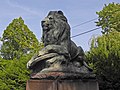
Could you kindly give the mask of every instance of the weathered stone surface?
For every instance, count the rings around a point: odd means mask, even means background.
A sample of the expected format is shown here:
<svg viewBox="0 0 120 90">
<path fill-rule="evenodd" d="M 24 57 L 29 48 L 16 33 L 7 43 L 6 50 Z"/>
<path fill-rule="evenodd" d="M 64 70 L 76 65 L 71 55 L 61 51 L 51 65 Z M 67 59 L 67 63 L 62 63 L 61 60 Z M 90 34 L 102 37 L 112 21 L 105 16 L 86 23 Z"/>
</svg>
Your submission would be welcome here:
<svg viewBox="0 0 120 90">
<path fill-rule="evenodd" d="M 27 83 L 26 90 L 99 90 L 98 84 L 96 80 L 97 79 L 73 79 L 75 80 L 68 79 L 62 80 L 59 78 L 55 79 L 57 80 L 28 80 Z"/>
<path fill-rule="evenodd" d="M 89 76 L 92 75 L 92 70 L 87 64 L 85 61 L 84 51 L 83 50 L 80 46 L 78 48 L 76 45 L 71 39 L 70 36 L 70 27 L 67 21 L 67 19 L 64 15 L 62 11 L 50 11 L 47 17 L 41 21 L 41 23 L 43 31 L 42 40 L 44 44 L 44 48 L 41 50 L 40 50 L 38 54 L 34 55 L 31 59 L 27 64 L 27 67 L 33 71 L 31 75 L 31 78 L 39 78 L 37 79 L 43 78 L 40 76 L 48 76 L 45 78 L 51 77 L 55 78 L 54 77 L 51 73 L 55 72 L 56 75 L 54 76 L 58 77 L 61 76 L 68 77 L 68 73 L 71 76 L 77 75 L 81 77 L 81 75 L 88 75 L 89 73 Z M 62 72 L 62 75 L 61 74 Z"/>
<path fill-rule="evenodd" d="M 43 55 L 39 57 L 34 58 L 36 59 L 32 59 L 27 63 L 27 67 L 32 67 L 38 62 L 48 59 L 52 58 L 56 56 L 58 56 L 58 54 L 56 53 L 50 53 Z"/>
<path fill-rule="evenodd" d="M 41 79 L 54 80 L 58 78 L 59 77 L 61 79 L 72 79 L 70 80 L 79 79 L 88 79 L 92 78 L 93 79 L 94 77 L 94 80 L 96 75 L 92 73 L 78 73 L 70 72 L 66 72 L 60 71 L 62 72 L 57 71 L 59 72 L 53 71 L 49 71 L 51 72 L 48 72 L 44 73 L 46 72 L 41 72 L 36 74 L 36 73 L 31 74 L 31 78 L 34 79 Z"/>
</svg>

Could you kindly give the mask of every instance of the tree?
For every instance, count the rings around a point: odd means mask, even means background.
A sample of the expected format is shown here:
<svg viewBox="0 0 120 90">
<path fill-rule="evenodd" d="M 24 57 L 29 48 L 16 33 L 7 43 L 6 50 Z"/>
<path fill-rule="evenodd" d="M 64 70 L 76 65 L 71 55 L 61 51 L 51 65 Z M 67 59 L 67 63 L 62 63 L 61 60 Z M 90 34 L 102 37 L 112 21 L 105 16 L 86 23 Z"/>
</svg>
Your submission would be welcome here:
<svg viewBox="0 0 120 90">
<path fill-rule="evenodd" d="M 41 49 L 43 46 L 43 44 L 38 42 L 38 41 L 33 33 L 28 29 L 27 25 L 25 25 L 23 20 L 20 16 L 20 18 L 14 19 L 4 31 L 3 35 L 1 39 L 2 43 L 3 43 L 1 48 L 0 55 L 1 53 L 0 62 L 0 90 L 25 90 L 26 85 L 26 81 L 29 79 L 30 71 L 28 70 L 27 69 L 26 65 L 27 63 L 35 53 L 37 53 L 39 49 Z M 13 60 L 8 60 L 8 59 L 12 59 Z"/>
<path fill-rule="evenodd" d="M 97 76 L 99 82 L 100 88 L 100 90 L 120 90 L 120 29 L 119 27 L 120 23 L 117 21 L 120 20 L 120 17 L 117 13 L 120 13 L 120 8 L 118 10 L 118 6 L 120 7 L 120 5 L 119 4 L 111 3 L 109 5 L 104 7 L 102 11 L 98 12 L 97 12 L 99 16 L 99 21 L 98 19 L 97 25 L 102 27 L 103 33 L 103 35 L 96 38 L 93 38 L 91 43 L 91 47 L 89 52 L 87 52 L 86 56 L 88 60 L 92 66 Z M 114 18 L 114 20 L 112 16 L 115 15 Z M 111 12 L 115 12 L 115 13 L 110 13 Z M 107 11 L 108 13 L 106 13 Z M 115 14 L 116 12 L 116 15 Z"/>
<path fill-rule="evenodd" d="M 2 37 L 3 46 L 2 44 L 1 49 L 1 56 L 5 59 L 10 59 L 19 58 L 23 55 L 27 54 L 31 52 L 35 52 L 36 50 L 37 48 L 38 50 L 39 44 L 39 43 L 34 34 L 33 35 L 33 31 L 32 33 L 27 26 L 28 25 L 25 25 L 23 20 L 20 16 L 19 18 L 13 20 L 6 29 L 6 31 L 5 29 Z"/>
<path fill-rule="evenodd" d="M 105 7 L 103 8 L 104 9 L 98 12 L 97 13 L 99 17 L 97 24 L 97 26 L 101 26 L 103 31 L 102 30 L 103 35 L 104 33 L 108 33 L 112 31 L 116 30 L 120 32 L 120 4 L 119 3 L 115 4 L 117 3 L 110 3 L 109 5 L 105 5 Z"/>
<path fill-rule="evenodd" d="M 18 59 L 8 60 L 7 60 L 0 58 L 0 90 L 25 90 L 26 85 L 26 81 L 29 79 L 30 71 L 27 70 L 26 65 L 28 60 L 30 60 L 30 59 L 33 54 L 28 54 L 28 55 L 20 57 L 18 61 Z"/>
</svg>

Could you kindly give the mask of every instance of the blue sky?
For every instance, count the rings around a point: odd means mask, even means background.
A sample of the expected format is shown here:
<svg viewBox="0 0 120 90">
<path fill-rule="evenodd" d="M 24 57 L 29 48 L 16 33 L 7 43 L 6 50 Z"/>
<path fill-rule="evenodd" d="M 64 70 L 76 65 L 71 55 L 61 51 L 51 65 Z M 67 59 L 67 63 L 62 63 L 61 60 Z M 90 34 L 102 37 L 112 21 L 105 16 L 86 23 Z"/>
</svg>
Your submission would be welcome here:
<svg viewBox="0 0 120 90">
<path fill-rule="evenodd" d="M 87 21 L 99 17 L 96 15 L 96 11 L 101 11 L 105 3 L 106 4 L 113 2 L 120 3 L 120 0 L 1 0 L 0 5 L 0 37 L 1 37 L 3 32 L 5 29 L 14 18 L 22 17 L 29 28 L 36 36 L 40 41 L 40 39 L 42 34 L 42 30 L 40 25 L 40 21 L 47 15 L 49 11 L 54 10 L 62 10 L 67 18 L 71 27 L 71 35 L 71 36 L 87 31 L 96 28 L 95 21 L 87 23 L 78 27 L 74 28 L 72 28 L 74 26 L 82 23 Z M 93 36 L 97 36 L 101 34 L 100 29 L 77 37 L 71 39 L 79 46 L 82 46 L 85 51 L 89 50 L 90 45 L 90 41 Z"/>
</svg>

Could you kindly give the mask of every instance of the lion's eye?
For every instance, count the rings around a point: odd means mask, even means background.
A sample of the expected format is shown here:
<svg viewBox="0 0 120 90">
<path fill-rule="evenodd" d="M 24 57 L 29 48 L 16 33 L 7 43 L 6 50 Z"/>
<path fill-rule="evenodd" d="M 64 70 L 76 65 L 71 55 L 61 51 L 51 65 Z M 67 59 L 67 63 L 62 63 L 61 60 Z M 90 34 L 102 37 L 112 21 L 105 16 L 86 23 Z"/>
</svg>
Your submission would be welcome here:
<svg viewBox="0 0 120 90">
<path fill-rule="evenodd" d="M 54 18 L 50 17 L 48 18 L 51 20 Z"/>
</svg>

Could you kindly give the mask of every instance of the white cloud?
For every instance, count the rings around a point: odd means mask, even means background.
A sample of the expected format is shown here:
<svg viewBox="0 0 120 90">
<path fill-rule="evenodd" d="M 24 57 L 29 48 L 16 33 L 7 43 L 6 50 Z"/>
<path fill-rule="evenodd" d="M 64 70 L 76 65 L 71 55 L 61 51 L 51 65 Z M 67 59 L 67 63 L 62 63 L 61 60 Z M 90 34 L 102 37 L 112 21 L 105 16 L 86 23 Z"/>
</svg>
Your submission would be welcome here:
<svg viewBox="0 0 120 90">
<path fill-rule="evenodd" d="M 39 10 L 39 12 L 35 10 L 32 9 L 32 8 L 21 5 L 15 1 L 11 0 L 7 0 L 7 4 L 12 7 L 14 8 L 21 9 L 23 12 L 24 10 L 25 15 L 26 14 L 30 13 L 28 14 L 38 16 L 43 15 L 43 14 L 42 10 L 41 13 Z"/>
</svg>

